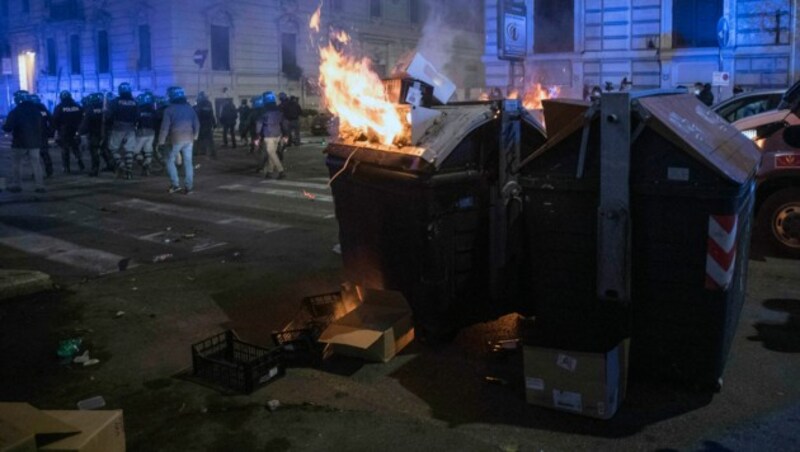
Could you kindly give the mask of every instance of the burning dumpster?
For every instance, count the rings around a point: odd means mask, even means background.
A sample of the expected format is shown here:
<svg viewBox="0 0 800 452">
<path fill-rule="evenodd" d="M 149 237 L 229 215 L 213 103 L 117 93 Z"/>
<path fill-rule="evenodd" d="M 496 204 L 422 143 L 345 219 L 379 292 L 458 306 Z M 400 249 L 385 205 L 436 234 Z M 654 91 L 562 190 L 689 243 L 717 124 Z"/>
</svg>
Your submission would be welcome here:
<svg viewBox="0 0 800 452">
<path fill-rule="evenodd" d="M 407 146 L 387 145 L 344 137 L 326 148 L 328 166 L 330 171 L 346 279 L 364 288 L 400 291 L 406 298 L 413 311 L 417 336 L 435 340 L 446 336 L 467 324 L 517 310 L 518 268 L 521 246 L 517 240 L 521 235 L 517 184 L 508 177 L 520 161 L 519 149 L 536 149 L 546 140 L 542 127 L 515 102 L 505 110 L 502 102 L 435 106 L 430 108 L 399 105 L 411 120 Z"/>
<path fill-rule="evenodd" d="M 530 258 L 524 294 L 538 305 L 539 336 L 569 338 L 573 348 L 596 342 L 601 337 L 613 343 L 631 333 L 631 371 L 680 380 L 701 389 L 718 388 L 744 298 L 755 176 L 759 158 L 753 144 L 691 96 L 661 93 L 608 93 L 596 104 L 556 101 L 544 102 L 550 140 L 524 160 L 520 182 L 523 188 L 527 251 Z"/>
</svg>

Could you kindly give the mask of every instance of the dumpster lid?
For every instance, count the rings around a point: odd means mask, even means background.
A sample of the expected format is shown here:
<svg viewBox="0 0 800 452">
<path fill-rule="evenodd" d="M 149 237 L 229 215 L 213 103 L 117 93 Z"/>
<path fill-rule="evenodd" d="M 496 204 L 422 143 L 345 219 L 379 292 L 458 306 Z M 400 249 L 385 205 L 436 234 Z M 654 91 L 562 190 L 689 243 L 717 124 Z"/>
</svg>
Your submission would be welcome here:
<svg viewBox="0 0 800 452">
<path fill-rule="evenodd" d="M 340 141 L 336 143 L 356 147 L 418 157 L 433 165 L 438 169 L 441 165 L 462 141 L 476 129 L 494 120 L 496 115 L 491 102 L 477 104 L 436 106 L 434 110 L 442 113 L 433 125 L 429 127 L 414 146 L 397 147 L 365 142 L 352 142 Z M 544 129 L 532 116 L 523 112 L 521 119 L 544 135 Z"/>
<path fill-rule="evenodd" d="M 760 159 L 760 155 L 754 143 L 700 102 L 695 96 L 689 94 L 658 96 L 637 99 L 638 103 L 650 114 L 646 117 L 647 125 L 719 174 L 733 182 L 743 184 L 755 173 Z"/>
<path fill-rule="evenodd" d="M 542 101 L 546 127 L 549 136 L 555 136 L 561 134 L 563 130 L 565 135 L 569 135 L 583 125 L 583 117 L 592 104 L 590 102 L 577 99 L 547 99 Z M 580 119 L 576 121 L 576 118 Z"/>
</svg>

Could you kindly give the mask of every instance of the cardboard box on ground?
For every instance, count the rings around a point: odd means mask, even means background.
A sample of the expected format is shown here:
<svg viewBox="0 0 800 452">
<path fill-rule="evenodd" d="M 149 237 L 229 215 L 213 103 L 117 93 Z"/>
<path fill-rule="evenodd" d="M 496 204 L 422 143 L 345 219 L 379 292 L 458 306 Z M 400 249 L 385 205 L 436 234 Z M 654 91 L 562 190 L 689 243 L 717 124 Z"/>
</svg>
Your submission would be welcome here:
<svg viewBox="0 0 800 452">
<path fill-rule="evenodd" d="M 363 302 L 347 314 L 331 323 L 321 334 L 319 341 L 330 345 L 333 352 L 339 354 L 377 362 L 387 362 L 391 359 L 414 339 L 414 332 L 411 311 L 406 300 L 400 292 L 363 289 L 359 291 Z"/>
<path fill-rule="evenodd" d="M 614 416 L 625 396 L 627 378 L 629 339 L 625 339 L 605 352 L 581 352 L 536 346 L 524 346 L 524 370 L 526 399 L 528 403 L 541 406 L 601 419 L 609 419 Z"/>
<path fill-rule="evenodd" d="M 51 410 L 39 410 L 26 403 L 8 403 L 0 402 L 0 452 L 56 451 L 67 452 L 125 452 L 125 440 L 122 410 L 86 411 L 73 410 L 69 411 Z"/>
</svg>

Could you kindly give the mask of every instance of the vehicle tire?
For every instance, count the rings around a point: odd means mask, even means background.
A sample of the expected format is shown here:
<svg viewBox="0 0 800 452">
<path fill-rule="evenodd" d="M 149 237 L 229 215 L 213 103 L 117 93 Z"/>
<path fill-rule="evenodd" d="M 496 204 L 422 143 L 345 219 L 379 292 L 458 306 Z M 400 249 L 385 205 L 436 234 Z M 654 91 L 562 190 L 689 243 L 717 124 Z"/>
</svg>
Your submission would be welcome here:
<svg viewBox="0 0 800 452">
<path fill-rule="evenodd" d="M 800 188 L 793 187 L 780 190 L 767 198 L 759 210 L 758 219 L 759 226 L 774 249 L 782 256 L 800 258 Z"/>
</svg>

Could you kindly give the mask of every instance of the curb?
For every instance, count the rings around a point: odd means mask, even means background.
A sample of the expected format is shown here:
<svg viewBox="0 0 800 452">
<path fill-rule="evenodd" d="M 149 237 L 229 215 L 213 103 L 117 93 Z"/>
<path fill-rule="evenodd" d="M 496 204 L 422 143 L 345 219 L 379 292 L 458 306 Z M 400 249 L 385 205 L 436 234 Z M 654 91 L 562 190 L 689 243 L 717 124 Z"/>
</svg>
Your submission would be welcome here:
<svg viewBox="0 0 800 452">
<path fill-rule="evenodd" d="M 50 290 L 53 290 L 53 283 L 49 275 L 38 271 L 9 269 L 0 269 L 0 301 Z"/>
</svg>

